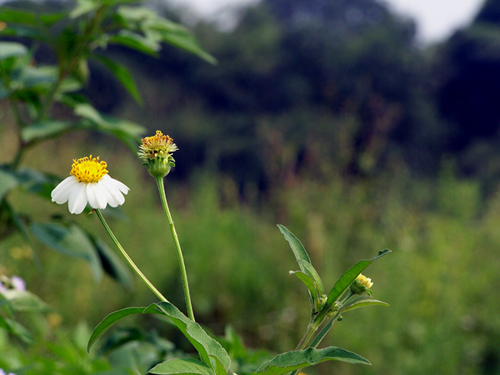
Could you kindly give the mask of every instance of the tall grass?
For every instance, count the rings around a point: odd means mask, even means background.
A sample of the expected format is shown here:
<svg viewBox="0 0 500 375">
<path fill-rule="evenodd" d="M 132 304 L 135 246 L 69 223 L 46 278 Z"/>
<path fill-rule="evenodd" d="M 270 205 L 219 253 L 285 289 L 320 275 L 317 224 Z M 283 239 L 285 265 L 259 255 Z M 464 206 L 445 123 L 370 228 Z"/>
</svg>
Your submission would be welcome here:
<svg viewBox="0 0 500 375">
<path fill-rule="evenodd" d="M 233 325 L 250 347 L 264 346 L 272 350 L 285 350 L 293 348 L 307 324 L 307 295 L 302 284 L 287 272 L 298 268 L 287 244 L 275 226 L 277 218 L 301 239 L 311 255 L 313 263 L 323 276 L 328 290 L 342 272 L 359 259 L 371 257 L 384 248 L 390 248 L 394 252 L 369 268 L 366 273 L 374 282 L 374 296 L 390 303 L 391 309 L 377 307 L 346 313 L 326 342 L 352 350 L 372 360 L 374 367 L 331 364 L 318 367 L 318 372 L 345 374 L 491 374 L 500 372 L 500 318 L 498 312 L 500 301 L 500 200 L 498 195 L 484 200 L 477 182 L 456 180 L 450 169 L 445 169 L 437 181 L 413 180 L 408 173 L 375 177 L 370 180 L 348 182 L 338 177 L 323 183 L 302 179 L 290 188 L 275 193 L 266 204 L 241 204 L 231 191 L 231 181 L 201 171 L 186 183 L 167 178 L 167 193 L 186 258 L 195 312 L 199 321 L 220 335 L 227 324 Z M 181 285 L 173 246 L 153 182 L 134 155 L 124 149 L 111 149 L 107 144 L 117 142 L 107 139 L 92 146 L 67 137 L 34 150 L 26 160 L 27 164 L 63 175 L 68 172 L 72 159 L 91 153 L 107 161 L 111 175 L 127 184 L 132 189 L 122 210 L 125 220 L 112 219 L 110 223 L 125 248 L 164 295 L 182 307 Z M 137 281 L 134 291 L 126 291 L 107 278 L 96 284 L 84 262 L 65 257 L 36 244 L 36 253 L 43 268 L 39 269 L 18 237 L 1 246 L 0 265 L 27 279 L 27 286 L 57 309 L 67 327 L 83 320 L 95 325 L 105 314 L 124 306 L 148 304 L 156 299 Z M 42 218 L 56 212 L 69 216 L 67 209 L 20 194 L 9 198 L 18 205 Z M 95 216 L 71 217 L 107 240 Z"/>
</svg>

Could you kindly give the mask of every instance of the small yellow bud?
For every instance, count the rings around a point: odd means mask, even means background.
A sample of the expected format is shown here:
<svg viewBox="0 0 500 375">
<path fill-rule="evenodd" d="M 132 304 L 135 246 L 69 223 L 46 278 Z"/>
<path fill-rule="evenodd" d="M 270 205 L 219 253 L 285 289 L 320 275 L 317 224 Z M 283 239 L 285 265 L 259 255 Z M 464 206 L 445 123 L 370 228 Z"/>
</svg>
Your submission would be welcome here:
<svg viewBox="0 0 500 375">
<path fill-rule="evenodd" d="M 359 274 L 355 280 L 353 282 L 350 287 L 352 292 L 356 294 L 361 294 L 365 292 L 368 294 L 372 294 L 370 289 L 373 285 L 373 283 L 369 277 L 368 279 L 365 275 Z"/>
</svg>

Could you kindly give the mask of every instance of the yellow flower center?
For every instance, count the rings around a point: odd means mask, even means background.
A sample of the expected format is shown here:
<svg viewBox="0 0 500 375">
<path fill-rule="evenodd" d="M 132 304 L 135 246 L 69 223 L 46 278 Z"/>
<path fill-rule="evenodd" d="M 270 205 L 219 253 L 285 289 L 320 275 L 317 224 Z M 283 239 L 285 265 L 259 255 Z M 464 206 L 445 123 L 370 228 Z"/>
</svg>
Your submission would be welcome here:
<svg viewBox="0 0 500 375">
<path fill-rule="evenodd" d="M 108 173 L 106 169 L 107 163 L 103 161 L 99 161 L 99 157 L 93 159 L 91 154 L 90 156 L 78 159 L 73 161 L 72 168 L 70 174 L 76 177 L 79 182 L 90 183 L 94 182 L 98 182 L 102 177 Z"/>
<path fill-rule="evenodd" d="M 357 276 L 356 281 L 361 285 L 369 289 L 373 286 L 373 283 L 370 278 L 367 277 L 361 274 Z"/>
<path fill-rule="evenodd" d="M 155 136 L 146 137 L 142 139 L 142 143 L 140 147 L 139 157 L 144 158 L 142 159 L 154 158 L 158 156 L 163 157 L 167 157 L 171 153 L 177 150 L 177 146 L 173 143 L 173 139 L 167 135 L 163 135 L 161 131 L 157 130 Z"/>
</svg>

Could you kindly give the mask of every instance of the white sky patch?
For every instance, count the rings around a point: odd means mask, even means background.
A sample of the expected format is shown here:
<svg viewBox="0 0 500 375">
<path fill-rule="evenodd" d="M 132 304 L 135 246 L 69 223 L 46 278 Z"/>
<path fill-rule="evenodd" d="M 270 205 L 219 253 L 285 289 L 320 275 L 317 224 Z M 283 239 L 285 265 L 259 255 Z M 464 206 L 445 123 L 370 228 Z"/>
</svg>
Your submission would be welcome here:
<svg viewBox="0 0 500 375">
<path fill-rule="evenodd" d="M 396 13 L 409 16 L 417 21 L 418 37 L 423 43 L 441 41 L 448 37 L 457 29 L 467 26 L 476 15 L 483 5 L 483 0 L 386 0 L 386 2 Z"/>
<path fill-rule="evenodd" d="M 484 0 L 380 0 L 385 2 L 396 14 L 400 14 L 415 19 L 417 23 L 418 33 L 418 38 L 422 43 L 436 42 L 441 41 L 450 36 L 456 29 L 461 28 L 470 23 L 484 3 Z M 220 18 L 221 15 L 227 17 L 228 13 L 224 11 L 232 8 L 258 2 L 258 0 L 168 0 L 173 4 L 178 6 L 190 8 L 196 16 L 207 18 Z"/>
</svg>

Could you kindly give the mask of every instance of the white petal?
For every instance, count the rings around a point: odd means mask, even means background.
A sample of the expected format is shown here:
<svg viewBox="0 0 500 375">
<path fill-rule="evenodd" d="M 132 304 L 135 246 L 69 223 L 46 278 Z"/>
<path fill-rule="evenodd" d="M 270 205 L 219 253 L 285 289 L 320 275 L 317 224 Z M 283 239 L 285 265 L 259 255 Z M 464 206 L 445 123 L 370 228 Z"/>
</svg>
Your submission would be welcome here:
<svg viewBox="0 0 500 375">
<path fill-rule="evenodd" d="M 107 202 L 107 191 L 98 183 L 88 183 L 86 186 L 86 193 L 88 201 L 91 207 L 97 209 L 102 209 L 106 208 Z"/>
<path fill-rule="evenodd" d="M 70 194 L 69 201 L 69 205 L 68 203 L 70 213 L 75 214 L 80 214 L 84 209 L 87 205 L 88 201 L 86 193 L 86 184 L 79 182 L 72 190 Z"/>
<path fill-rule="evenodd" d="M 117 180 L 112 178 L 108 175 L 106 175 L 102 177 L 104 178 L 107 177 L 106 180 L 112 181 L 114 186 L 116 186 L 122 193 L 126 195 L 130 189 L 124 184 L 121 182 Z"/>
<path fill-rule="evenodd" d="M 78 183 L 78 181 L 75 176 L 70 176 L 65 179 L 60 183 L 56 187 L 51 193 L 52 201 L 57 203 L 62 204 L 68 201 L 71 190 L 74 185 Z"/>
<path fill-rule="evenodd" d="M 106 190 L 107 194 L 107 203 L 112 207 L 116 207 L 124 203 L 124 199 L 122 195 L 119 190 L 115 189 L 113 186 L 108 183 L 100 181 L 102 182 L 102 187 Z"/>
<path fill-rule="evenodd" d="M 125 199 L 122 193 L 128 193 L 129 188 L 117 180 L 113 179 L 106 174 L 100 181 L 103 187 L 105 187 L 109 193 L 108 204 L 112 207 L 116 207 L 124 203 Z M 107 176 L 109 178 L 103 178 Z"/>
</svg>

